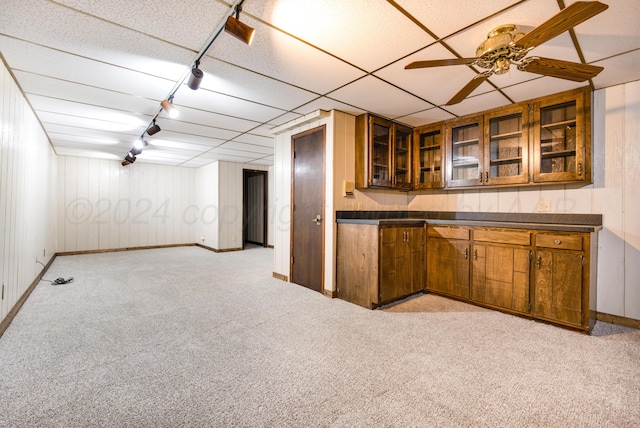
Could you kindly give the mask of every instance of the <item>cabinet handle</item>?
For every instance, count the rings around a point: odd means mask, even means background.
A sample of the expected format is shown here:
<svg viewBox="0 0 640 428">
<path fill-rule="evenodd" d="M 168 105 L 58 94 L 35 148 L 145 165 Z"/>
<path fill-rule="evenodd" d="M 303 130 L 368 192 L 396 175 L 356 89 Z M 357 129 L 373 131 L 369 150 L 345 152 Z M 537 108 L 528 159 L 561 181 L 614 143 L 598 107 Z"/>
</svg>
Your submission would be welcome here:
<svg viewBox="0 0 640 428">
<path fill-rule="evenodd" d="M 468 259 L 468 248 L 465 248 L 464 255 L 465 260 Z"/>
<path fill-rule="evenodd" d="M 489 177 L 488 172 L 489 171 L 485 172 L 485 183 L 488 183 Z"/>
<path fill-rule="evenodd" d="M 539 269 L 541 268 L 542 260 L 541 261 L 541 257 L 539 254 L 537 257 L 536 267 Z"/>
<path fill-rule="evenodd" d="M 582 163 L 578 163 L 577 172 L 578 172 L 578 176 L 581 176 L 582 174 Z"/>
<path fill-rule="evenodd" d="M 483 174 L 480 170 L 479 177 L 480 183 L 484 182 L 483 181 Z"/>
<path fill-rule="evenodd" d="M 474 260 L 477 260 L 477 249 L 474 248 L 474 254 L 473 256 Z"/>
</svg>

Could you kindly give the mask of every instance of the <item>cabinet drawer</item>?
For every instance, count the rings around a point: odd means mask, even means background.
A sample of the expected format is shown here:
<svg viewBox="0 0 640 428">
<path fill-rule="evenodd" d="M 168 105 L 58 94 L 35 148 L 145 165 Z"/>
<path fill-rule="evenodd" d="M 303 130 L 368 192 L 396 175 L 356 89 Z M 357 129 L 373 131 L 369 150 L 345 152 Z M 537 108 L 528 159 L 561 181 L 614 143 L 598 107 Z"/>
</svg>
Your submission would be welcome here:
<svg viewBox="0 0 640 428">
<path fill-rule="evenodd" d="M 449 239 L 453 239 L 470 240 L 470 230 L 467 228 L 462 228 L 443 226 L 428 226 L 428 236 L 433 237 L 440 237 Z"/>
<path fill-rule="evenodd" d="M 524 231 L 515 231 L 493 230 L 474 230 L 474 240 L 476 241 L 497 243 L 517 245 L 531 245 L 531 233 Z"/>
<path fill-rule="evenodd" d="M 536 237 L 536 247 L 544 247 L 562 249 L 582 251 L 583 247 L 583 237 L 580 235 L 566 235 L 544 234 L 538 234 Z"/>
</svg>

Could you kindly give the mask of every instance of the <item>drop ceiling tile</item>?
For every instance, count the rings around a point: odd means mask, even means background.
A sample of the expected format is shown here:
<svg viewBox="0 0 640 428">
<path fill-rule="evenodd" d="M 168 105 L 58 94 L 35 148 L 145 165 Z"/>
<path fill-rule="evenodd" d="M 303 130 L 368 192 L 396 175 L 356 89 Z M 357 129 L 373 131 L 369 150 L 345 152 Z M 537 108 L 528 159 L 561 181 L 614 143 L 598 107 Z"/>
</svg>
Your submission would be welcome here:
<svg viewBox="0 0 640 428">
<path fill-rule="evenodd" d="M 589 82 L 584 82 L 580 83 L 551 77 L 539 77 L 516 85 L 505 88 L 503 90 L 506 94 L 516 102 L 524 101 L 572 89 L 586 86 Z"/>
<path fill-rule="evenodd" d="M 123 158 L 116 154 L 98 150 L 88 150 L 69 147 L 57 147 L 56 150 L 57 155 L 62 156 L 74 156 L 92 158 L 106 159 L 113 160 L 120 160 Z"/>
<path fill-rule="evenodd" d="M 3 8 L 3 17 L 11 17 L 2 21 L 2 28 L 21 39 L 83 57 L 95 58 L 103 63 L 115 65 L 161 77 L 177 80 L 194 56 L 193 51 L 170 44 L 144 34 L 83 13 L 53 3 L 34 0 L 10 1 Z"/>
<path fill-rule="evenodd" d="M 406 116 L 395 118 L 395 120 L 413 127 L 419 126 L 451 119 L 455 118 L 456 116 L 440 108 L 432 108 L 424 111 L 414 113 Z"/>
<path fill-rule="evenodd" d="M 640 49 L 622 55 L 613 57 L 602 61 L 598 61 L 592 64 L 604 67 L 603 71 L 593 79 L 594 84 L 597 89 L 634 81 L 639 79 L 638 72 L 640 65 Z"/>
<path fill-rule="evenodd" d="M 389 117 L 394 117 L 401 116 L 433 106 L 418 98 L 399 89 L 389 85 L 377 78 L 372 76 L 368 76 L 328 94 L 329 97 L 357 107 L 362 106 L 366 106 L 367 110 L 382 116 Z"/>
<path fill-rule="evenodd" d="M 275 127 L 293 120 L 297 119 L 301 117 L 301 114 L 293 112 L 287 112 L 289 113 L 282 114 L 275 117 L 268 121 L 267 121 L 269 125 L 273 125 L 270 127 Z"/>
<path fill-rule="evenodd" d="M 191 152 L 197 153 L 201 153 L 210 149 L 216 146 L 208 145 L 196 144 L 182 140 L 173 140 L 165 138 L 150 138 L 146 140 L 149 142 L 149 147 L 157 147 L 165 149 L 174 149 L 187 150 Z"/>
<path fill-rule="evenodd" d="M 312 92 L 323 94 L 358 78 L 364 75 L 362 71 L 338 59 L 281 32 L 245 16 L 242 21 L 255 28 L 255 36 L 251 45 L 247 46 L 230 36 L 224 33 L 220 37 L 220 43 L 216 42 L 215 49 L 209 50 L 210 55 L 237 66 L 253 70 L 258 73 L 262 74 Z"/>
<path fill-rule="evenodd" d="M 3 55 L 12 68 L 57 79 L 114 91 L 121 93 L 135 95 L 151 99 L 162 100 L 173 86 L 175 82 L 103 63 L 5 37 L 0 35 L 0 47 Z"/>
<path fill-rule="evenodd" d="M 484 19 L 493 14 L 517 2 L 514 0 L 493 0 L 489 2 L 479 2 L 476 0 L 431 0 L 427 2 L 423 0 L 395 0 L 400 5 L 431 31 L 441 38 L 446 37 L 457 31 Z"/>
<path fill-rule="evenodd" d="M 234 150 L 234 151 L 251 153 L 254 155 L 266 155 L 273 154 L 273 147 L 271 147 L 241 143 L 242 142 L 230 141 L 232 142 L 227 142 L 222 145 L 217 147 L 216 150 L 222 149 L 229 150 Z"/>
<path fill-rule="evenodd" d="M 482 93 L 479 95 L 472 95 L 458 104 L 443 107 L 455 115 L 460 116 L 476 113 L 509 104 L 505 97 L 496 90 L 490 92 Z"/>
<path fill-rule="evenodd" d="M 159 115 L 158 122 L 162 128 L 162 123 L 175 122 L 185 122 L 191 124 L 197 124 L 217 128 L 240 132 L 245 132 L 260 124 L 260 122 L 253 121 L 236 117 L 205 111 L 195 109 L 182 105 L 178 102 L 173 103 L 180 111 L 180 116 L 176 119 L 171 119 L 163 112 Z M 213 134 L 212 137 L 217 138 Z M 170 125 L 167 125 L 170 130 Z"/>
<path fill-rule="evenodd" d="M 305 105 L 298 107 L 295 111 L 303 116 L 311 113 L 317 110 L 323 110 L 327 111 L 336 110 L 341 111 L 356 116 L 365 113 L 366 111 L 360 108 L 341 102 L 330 97 L 320 97 Z"/>
<path fill-rule="evenodd" d="M 243 163 L 250 162 L 258 157 L 250 156 L 239 156 L 235 154 L 230 154 L 223 152 L 215 151 L 218 149 L 214 149 L 214 150 L 204 153 L 199 157 L 206 159 L 214 160 L 229 161 Z"/>
<path fill-rule="evenodd" d="M 261 158 L 257 159 L 255 159 L 250 163 L 253 164 L 260 165 L 273 166 L 274 164 L 274 156 L 269 156 Z"/>
<path fill-rule="evenodd" d="M 209 139 L 220 140 L 221 142 L 233 139 L 239 135 L 240 131 L 198 124 L 162 118 L 156 122 L 162 127 L 162 132 L 167 131 L 171 131 L 175 133 L 182 134 L 190 139 L 194 137 L 203 137 Z M 160 134 L 158 134 L 159 138 L 164 137 Z"/>
<path fill-rule="evenodd" d="M 209 56 L 205 56 L 202 61 L 200 67 L 205 73 L 201 84 L 201 88 L 281 109 L 290 110 L 317 97 L 318 95 L 276 79 L 235 66 Z"/>
<path fill-rule="evenodd" d="M 313 2 L 294 0 L 270 0 L 268 1 L 248 2 L 244 8 L 246 12 L 260 17 L 274 26 L 349 63 L 367 71 L 372 71 L 433 42 L 433 38 L 413 23 L 386 0 L 326 0 Z M 354 18 L 358 20 L 354 26 Z"/>
<path fill-rule="evenodd" d="M 415 61 L 456 58 L 450 52 L 441 45 L 437 44 L 424 49 L 406 58 L 376 72 L 375 75 L 380 77 L 430 102 L 429 108 L 444 104 L 450 99 L 476 75 L 471 68 L 465 65 L 426 68 L 420 69 L 403 69 L 408 64 Z"/>
<path fill-rule="evenodd" d="M 174 105 L 186 105 L 194 109 L 198 109 L 234 117 L 241 117 L 258 122 L 265 122 L 275 116 L 285 113 L 285 111 L 261 104 L 254 103 L 249 101 L 201 89 L 194 91 L 184 85 L 175 94 Z"/>
<path fill-rule="evenodd" d="M 63 125 L 73 127 L 87 128 L 111 132 L 115 132 L 131 134 L 141 134 L 146 128 L 146 122 L 126 114 L 121 115 L 117 112 L 110 112 L 108 117 L 101 119 L 97 119 L 72 116 L 66 114 L 51 112 L 35 110 L 40 120 L 47 128 L 49 124 Z"/>
<path fill-rule="evenodd" d="M 187 167 L 196 168 L 207 165 L 213 162 L 215 162 L 210 159 L 206 159 L 198 157 L 192 159 L 190 159 L 178 165 L 182 167 Z"/>
<path fill-rule="evenodd" d="M 219 2 L 203 2 L 164 0 L 154 0 L 142 2 L 125 0 L 111 0 L 107 2 L 79 0 L 56 0 L 56 2 L 91 15 L 98 16 L 105 20 L 152 36 L 161 39 L 167 40 L 175 44 L 187 47 L 193 50 L 199 50 L 221 20 L 224 14 L 228 11 L 228 7 Z"/>
<path fill-rule="evenodd" d="M 49 132 L 47 133 L 51 141 L 55 146 L 64 142 L 81 144 L 87 146 L 93 145 L 114 147 L 118 149 L 127 149 L 134 140 L 122 139 L 109 139 L 101 137 L 88 137 L 83 135 L 63 133 Z"/>
<path fill-rule="evenodd" d="M 640 27 L 637 23 L 640 12 L 640 3 L 636 0 L 622 0 L 608 1 L 603 2 L 608 4 L 609 8 L 591 19 L 575 28 L 577 38 L 587 63 L 597 61 L 610 56 L 614 53 L 625 52 L 640 48 Z M 568 0 L 566 4 L 574 3 L 574 1 Z"/>
<path fill-rule="evenodd" d="M 267 136 L 254 134 L 255 130 L 250 133 L 246 133 L 239 136 L 234 139 L 235 141 L 247 144 L 256 145 L 266 147 L 273 149 L 274 145 L 274 139 L 272 133 Z"/>
</svg>

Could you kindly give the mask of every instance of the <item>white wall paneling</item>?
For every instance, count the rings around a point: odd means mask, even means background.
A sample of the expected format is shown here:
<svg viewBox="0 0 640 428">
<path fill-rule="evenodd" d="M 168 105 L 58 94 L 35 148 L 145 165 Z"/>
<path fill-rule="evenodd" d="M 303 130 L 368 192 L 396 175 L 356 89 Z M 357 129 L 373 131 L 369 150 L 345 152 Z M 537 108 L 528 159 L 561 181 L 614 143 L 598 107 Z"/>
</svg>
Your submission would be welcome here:
<svg viewBox="0 0 640 428">
<path fill-rule="evenodd" d="M 58 252 L 70 252 L 195 243 L 195 221 L 190 220 L 188 207 L 195 204 L 195 186 L 196 174 L 195 169 L 142 163 L 137 163 L 125 168 L 118 161 L 64 156 L 58 156 L 58 182 L 60 186 L 59 199 L 63 202 L 58 204 L 60 218 L 58 232 Z"/>
<path fill-rule="evenodd" d="M 204 246 L 217 250 L 242 249 L 243 225 L 243 169 L 270 171 L 269 166 L 218 161 L 198 168 L 196 173 L 197 191 L 196 203 L 189 208 L 189 217 L 196 220 L 196 234 L 194 240 Z M 270 237 L 273 224 L 270 220 L 268 227 L 269 245 L 273 245 Z M 272 205 L 272 192 L 268 192 L 269 206 Z M 272 181 L 272 174 L 268 172 L 267 183 Z M 275 217 L 269 215 L 271 220 Z"/>
<path fill-rule="evenodd" d="M 43 266 L 35 261 L 46 264 L 56 252 L 56 168 L 55 155 L 41 126 L 12 78 L 3 65 L 0 72 L 0 287 L 4 286 L 4 295 L 0 297 L 0 321 L 5 319 L 8 313 L 42 270 Z"/>
</svg>

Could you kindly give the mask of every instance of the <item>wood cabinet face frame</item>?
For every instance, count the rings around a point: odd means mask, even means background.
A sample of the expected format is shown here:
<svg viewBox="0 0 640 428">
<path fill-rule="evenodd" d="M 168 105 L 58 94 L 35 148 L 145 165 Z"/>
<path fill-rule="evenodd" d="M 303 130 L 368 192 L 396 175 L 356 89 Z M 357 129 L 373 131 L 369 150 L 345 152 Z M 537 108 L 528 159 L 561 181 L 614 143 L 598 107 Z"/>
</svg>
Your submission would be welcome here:
<svg viewBox="0 0 640 428">
<path fill-rule="evenodd" d="M 413 186 L 414 190 L 427 189 L 440 189 L 444 187 L 445 183 L 445 166 L 446 162 L 445 151 L 445 142 L 444 121 L 440 123 L 414 128 L 413 141 L 414 145 L 413 156 L 414 162 L 413 169 L 414 181 Z"/>
</svg>

